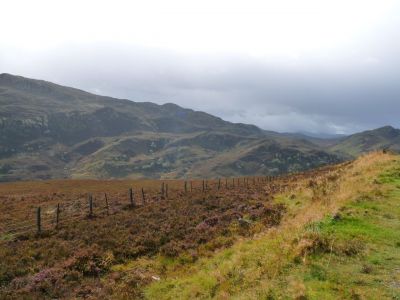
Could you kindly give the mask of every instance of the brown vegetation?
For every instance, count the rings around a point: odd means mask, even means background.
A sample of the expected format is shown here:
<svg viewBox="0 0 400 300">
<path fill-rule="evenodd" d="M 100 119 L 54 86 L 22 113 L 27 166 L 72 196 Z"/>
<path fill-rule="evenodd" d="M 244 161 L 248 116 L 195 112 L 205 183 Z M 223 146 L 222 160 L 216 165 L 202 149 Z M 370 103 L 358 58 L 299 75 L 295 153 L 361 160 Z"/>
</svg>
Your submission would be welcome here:
<svg viewBox="0 0 400 300">
<path fill-rule="evenodd" d="M 248 236 L 280 223 L 286 208 L 271 201 L 275 193 L 295 191 L 301 182 L 308 181 L 316 185 L 316 198 L 323 188 L 322 181 L 334 180 L 343 164 L 315 170 L 311 172 L 276 178 L 271 181 L 267 178 L 229 179 L 226 187 L 226 180 L 211 180 L 206 182 L 198 181 L 188 182 L 186 193 L 183 181 L 168 181 L 168 196 L 161 193 L 161 181 L 105 181 L 73 180 L 11 183 L 0 185 L 0 208 L 2 212 L 0 219 L 0 296 L 15 299 L 27 296 L 40 298 L 79 297 L 99 297 L 110 293 L 100 278 L 118 276 L 112 272 L 112 266 L 142 257 L 161 255 L 165 257 L 183 257 L 192 261 L 217 249 L 229 246 L 240 236 Z M 132 295 L 140 296 L 140 286 L 148 283 L 149 276 L 137 276 L 134 287 L 129 288 Z M 42 232 L 37 232 L 35 210 L 40 205 L 42 213 Z M 93 215 L 89 217 L 88 194 L 92 195 L 94 204 Z M 134 192 L 134 208 L 131 204 L 128 191 L 131 186 Z M 59 224 L 56 229 L 56 204 L 60 204 Z M 145 194 L 143 203 L 142 188 Z"/>
</svg>

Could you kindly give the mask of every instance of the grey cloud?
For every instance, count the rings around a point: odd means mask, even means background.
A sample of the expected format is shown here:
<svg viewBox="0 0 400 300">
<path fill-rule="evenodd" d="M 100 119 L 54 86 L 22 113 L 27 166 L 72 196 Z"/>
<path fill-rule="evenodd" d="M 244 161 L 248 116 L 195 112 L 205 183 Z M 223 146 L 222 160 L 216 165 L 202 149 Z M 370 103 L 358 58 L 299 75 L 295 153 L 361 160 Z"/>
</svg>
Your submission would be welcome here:
<svg viewBox="0 0 400 300">
<path fill-rule="evenodd" d="M 44 52 L 36 53 L 20 51 L 16 52 L 4 47 L 0 51 L 0 72 L 7 72 L 29 77 L 39 78 L 79 88 L 100 94 L 140 101 L 150 101 L 158 103 L 173 102 L 186 107 L 205 111 L 235 122 L 253 123 L 265 129 L 281 131 L 342 132 L 349 133 L 360 130 L 389 124 L 399 127 L 398 113 L 400 109 L 400 87 L 397 81 L 400 76 L 400 58 L 394 48 L 400 51 L 400 43 L 384 40 L 391 46 L 388 51 L 384 44 L 371 46 L 369 51 L 351 51 L 333 59 L 315 56 L 301 57 L 298 61 L 280 62 L 266 62 L 260 59 L 240 56 L 213 55 L 205 56 L 185 55 L 159 49 L 150 49 L 134 46 L 101 43 L 84 45 L 67 45 Z M 363 49 L 364 44 L 353 45 L 354 49 Z"/>
</svg>

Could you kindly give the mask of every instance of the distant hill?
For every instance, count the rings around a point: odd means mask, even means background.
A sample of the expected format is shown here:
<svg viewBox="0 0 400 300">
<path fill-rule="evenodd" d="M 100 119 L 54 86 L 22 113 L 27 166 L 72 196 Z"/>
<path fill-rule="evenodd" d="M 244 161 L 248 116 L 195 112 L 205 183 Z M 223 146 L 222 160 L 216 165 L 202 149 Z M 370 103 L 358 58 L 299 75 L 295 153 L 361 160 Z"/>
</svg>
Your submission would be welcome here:
<svg viewBox="0 0 400 300">
<path fill-rule="evenodd" d="M 343 134 L 339 134 L 321 133 L 317 133 L 309 132 L 303 131 L 305 132 L 286 133 L 282 133 L 291 136 L 296 136 L 306 138 L 311 138 L 329 140 L 334 140 L 341 139 L 347 137 L 347 135 Z"/>
<path fill-rule="evenodd" d="M 228 122 L 206 113 L 183 108 L 171 103 L 160 105 L 148 102 L 136 102 L 95 95 L 84 91 L 40 80 L 36 80 L 8 74 L 0 74 L 0 181 L 59 178 L 170 178 L 236 176 L 255 174 L 274 175 L 288 172 L 304 170 L 339 161 L 359 153 L 350 149 L 345 142 L 352 138 L 327 140 L 295 134 L 283 134 L 263 130 L 253 125 Z M 388 144 L 379 142 L 376 147 Z"/>
<path fill-rule="evenodd" d="M 386 149 L 398 152 L 400 151 L 400 130 L 394 128 L 390 126 L 385 126 L 385 127 L 354 134 L 345 138 L 329 149 L 331 150 L 351 157 L 355 157 L 363 153 L 368 152 L 375 150 L 382 149 Z"/>
</svg>

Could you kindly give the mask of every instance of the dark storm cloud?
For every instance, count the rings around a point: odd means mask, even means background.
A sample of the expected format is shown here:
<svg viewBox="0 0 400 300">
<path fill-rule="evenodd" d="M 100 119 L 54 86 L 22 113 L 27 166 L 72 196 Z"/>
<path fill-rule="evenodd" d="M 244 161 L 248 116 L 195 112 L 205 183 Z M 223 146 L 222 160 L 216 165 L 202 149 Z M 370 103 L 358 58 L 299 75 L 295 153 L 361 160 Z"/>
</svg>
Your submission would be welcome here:
<svg viewBox="0 0 400 300">
<path fill-rule="evenodd" d="M 342 132 L 348 133 L 364 129 L 390 124 L 399 127 L 398 113 L 400 109 L 400 87 L 398 83 L 400 72 L 399 43 L 391 38 L 395 32 L 388 32 L 386 38 L 379 35 L 377 39 L 380 43 L 363 50 L 364 44 L 352 46 L 356 51 L 336 55 L 333 59 L 329 56 L 311 56 L 277 62 L 242 56 L 212 55 L 207 56 L 185 55 L 165 50 L 134 47 L 121 44 L 108 44 L 102 43 L 83 45 L 69 45 L 37 53 L 29 53 L 1 50 L 6 54 L 0 57 L 0 72 L 8 72 L 25 76 L 43 79 L 84 89 L 95 93 L 139 101 L 150 101 L 160 103 L 173 102 L 185 107 L 206 111 L 231 121 L 255 124 L 265 129 L 281 131 Z"/>
</svg>

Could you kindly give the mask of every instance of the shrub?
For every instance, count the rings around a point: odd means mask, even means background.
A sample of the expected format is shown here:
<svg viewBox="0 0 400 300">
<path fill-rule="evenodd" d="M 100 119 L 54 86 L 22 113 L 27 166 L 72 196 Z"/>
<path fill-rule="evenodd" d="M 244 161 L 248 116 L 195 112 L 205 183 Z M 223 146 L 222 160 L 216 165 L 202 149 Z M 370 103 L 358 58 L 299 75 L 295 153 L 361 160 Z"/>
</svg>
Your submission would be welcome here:
<svg viewBox="0 0 400 300">
<path fill-rule="evenodd" d="M 74 271 L 77 271 L 81 273 L 85 276 L 97 276 L 108 271 L 114 261 L 114 257 L 112 252 L 101 253 L 98 247 L 94 246 L 85 249 L 81 249 L 78 251 L 69 259 L 64 263 L 64 268 Z"/>
</svg>

